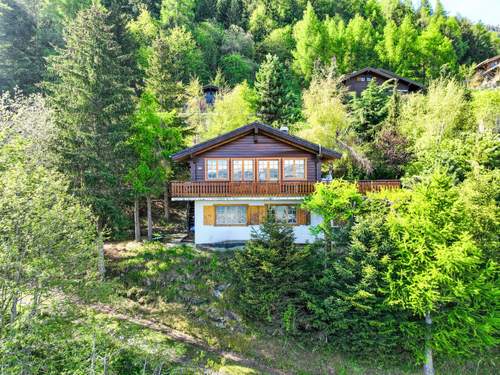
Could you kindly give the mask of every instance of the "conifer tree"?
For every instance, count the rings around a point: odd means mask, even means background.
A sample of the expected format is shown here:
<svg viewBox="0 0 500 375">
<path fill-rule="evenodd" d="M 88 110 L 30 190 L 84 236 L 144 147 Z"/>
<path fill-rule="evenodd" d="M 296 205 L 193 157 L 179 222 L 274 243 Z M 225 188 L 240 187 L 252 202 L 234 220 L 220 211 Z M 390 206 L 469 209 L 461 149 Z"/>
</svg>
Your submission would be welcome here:
<svg viewBox="0 0 500 375">
<path fill-rule="evenodd" d="M 257 107 L 258 113 L 263 122 L 278 127 L 283 124 L 287 124 L 292 122 L 297 112 L 297 99 L 289 87 L 289 80 L 287 80 L 285 68 L 275 55 L 267 55 L 259 70 L 256 75 L 256 79 L 255 86 L 258 98 L 257 103 Z"/>
<path fill-rule="evenodd" d="M 128 58 L 115 38 L 115 34 L 109 20 L 109 12 L 101 5 L 94 3 L 91 7 L 80 12 L 65 33 L 65 47 L 58 50 L 58 54 L 50 59 L 50 71 L 53 76 L 53 81 L 46 84 L 50 95 L 51 104 L 56 112 L 56 123 L 60 130 L 60 139 L 56 150 L 62 155 L 60 169 L 71 178 L 71 184 L 74 191 L 90 204 L 97 215 L 101 226 L 107 225 L 113 230 L 117 230 L 123 219 L 122 200 L 125 196 L 123 180 L 125 173 L 126 152 L 123 143 L 127 136 L 129 128 L 129 119 L 133 106 L 131 83 L 133 70 L 121 63 Z"/>
</svg>

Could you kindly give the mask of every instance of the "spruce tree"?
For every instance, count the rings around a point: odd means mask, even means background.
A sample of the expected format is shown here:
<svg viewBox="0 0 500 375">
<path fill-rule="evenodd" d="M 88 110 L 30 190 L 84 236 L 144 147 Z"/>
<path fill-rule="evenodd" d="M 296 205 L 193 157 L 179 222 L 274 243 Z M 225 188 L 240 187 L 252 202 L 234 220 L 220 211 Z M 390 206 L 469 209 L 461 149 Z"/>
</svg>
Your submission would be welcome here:
<svg viewBox="0 0 500 375">
<path fill-rule="evenodd" d="M 257 106 L 259 116 L 265 123 L 276 126 L 284 125 L 293 122 L 297 111 L 297 98 L 291 90 L 289 82 L 287 78 L 285 68 L 275 55 L 267 55 L 259 70 L 256 75 L 255 87 L 257 92 Z"/>
<path fill-rule="evenodd" d="M 64 37 L 65 47 L 58 50 L 58 54 L 50 59 L 50 71 L 54 80 L 46 84 L 52 105 L 56 112 L 56 123 L 60 130 L 60 140 L 56 149 L 62 157 L 60 169 L 71 178 L 73 191 L 90 204 L 100 220 L 100 226 L 105 225 L 116 231 L 123 222 L 122 203 L 125 196 L 123 178 L 125 174 L 126 151 L 123 145 L 128 135 L 130 116 L 133 106 L 131 83 L 132 79 L 132 69 L 121 62 L 129 60 L 129 56 L 125 55 L 117 40 L 112 25 L 109 20 L 110 14 L 103 6 L 96 3 L 77 14 L 76 20 L 69 24 Z"/>
</svg>

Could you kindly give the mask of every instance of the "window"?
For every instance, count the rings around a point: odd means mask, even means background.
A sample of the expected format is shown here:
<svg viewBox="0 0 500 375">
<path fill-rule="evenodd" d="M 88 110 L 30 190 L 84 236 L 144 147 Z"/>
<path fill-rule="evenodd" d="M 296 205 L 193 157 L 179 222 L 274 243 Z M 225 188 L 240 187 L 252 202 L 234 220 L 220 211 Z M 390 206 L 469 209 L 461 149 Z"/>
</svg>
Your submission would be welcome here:
<svg viewBox="0 0 500 375">
<path fill-rule="evenodd" d="M 366 79 L 366 81 L 371 81 L 372 79 L 372 77 L 371 76 L 367 76 Z"/>
<path fill-rule="evenodd" d="M 216 225 L 247 225 L 247 206 L 216 206 L 216 210 L 215 215 L 216 219 L 215 221 Z"/>
<path fill-rule="evenodd" d="M 283 161 L 284 167 L 284 179 L 305 179 L 305 171 L 306 159 L 286 159 Z"/>
<path fill-rule="evenodd" d="M 228 179 L 228 159 L 207 159 L 206 164 L 206 170 L 207 170 L 206 174 L 207 180 L 217 180 L 215 179 L 224 180 Z"/>
<path fill-rule="evenodd" d="M 279 160 L 258 160 L 258 173 L 259 181 L 277 181 L 279 178 Z"/>
<path fill-rule="evenodd" d="M 274 213 L 276 220 L 283 221 L 290 224 L 297 224 L 297 206 L 291 206 L 280 205 L 276 206 L 271 206 L 272 212 Z"/>
<path fill-rule="evenodd" d="M 249 159 L 247 160 L 232 160 L 232 179 L 235 181 L 254 181 L 254 164 L 253 160 Z"/>
<path fill-rule="evenodd" d="M 364 82 L 365 81 L 365 77 L 363 76 L 358 76 L 357 79 L 357 81 L 361 81 Z"/>
</svg>

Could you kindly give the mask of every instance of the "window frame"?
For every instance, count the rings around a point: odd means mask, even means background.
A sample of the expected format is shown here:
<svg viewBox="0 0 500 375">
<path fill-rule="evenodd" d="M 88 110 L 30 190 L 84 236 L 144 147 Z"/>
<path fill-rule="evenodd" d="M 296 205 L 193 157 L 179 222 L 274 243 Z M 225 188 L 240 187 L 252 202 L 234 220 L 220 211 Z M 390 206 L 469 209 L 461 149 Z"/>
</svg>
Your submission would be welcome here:
<svg viewBox="0 0 500 375">
<path fill-rule="evenodd" d="M 277 207 L 281 206 L 288 207 L 295 207 L 295 223 L 289 223 L 288 220 L 288 212 L 287 215 L 287 219 L 286 223 L 292 226 L 298 226 L 303 225 L 298 223 L 298 211 L 300 208 L 300 204 L 269 204 L 267 205 L 268 209 L 272 209 L 272 207 Z"/>
<path fill-rule="evenodd" d="M 239 182 L 243 183 L 244 182 L 252 182 L 256 181 L 256 159 L 252 158 L 230 158 L 231 172 L 231 181 Z M 234 167 L 233 162 L 235 161 L 241 161 L 242 163 L 242 178 L 243 179 L 239 180 L 234 179 L 234 173 L 233 175 Z M 252 161 L 252 169 L 253 177 L 251 180 L 247 180 L 244 178 L 245 174 L 245 170 L 244 163 L 246 161 Z"/>
<path fill-rule="evenodd" d="M 292 157 L 286 157 L 288 158 L 282 158 L 282 180 L 285 181 L 306 181 L 308 176 L 307 175 L 307 163 L 308 159 L 305 157 L 298 157 L 294 158 Z M 286 177 L 285 172 L 285 161 L 287 161 L 288 160 L 294 160 L 292 161 L 303 160 L 304 162 L 304 177 Z M 295 168 L 296 163 L 294 163 L 294 171 L 296 171 L 296 166 Z"/>
<path fill-rule="evenodd" d="M 277 183 L 281 181 L 282 180 L 281 167 L 281 158 L 277 157 L 274 158 L 272 157 L 268 158 L 257 158 L 256 161 L 255 171 L 256 169 L 255 177 L 257 182 L 264 183 Z M 259 172 L 260 170 L 259 165 L 260 161 L 277 161 L 278 163 L 277 169 L 278 171 L 278 176 L 276 180 L 264 179 L 266 180 L 260 180 Z M 266 169 L 266 177 L 270 176 L 270 172 L 269 163 Z"/>
<path fill-rule="evenodd" d="M 247 204 L 214 204 L 214 226 L 225 227 L 229 226 L 232 227 L 242 227 L 250 225 L 248 224 L 250 220 L 249 215 L 249 205 Z M 218 224 L 217 221 L 217 207 L 235 207 L 233 206 L 240 207 L 245 207 L 246 212 L 245 217 L 245 223 L 243 224 Z"/>
<path fill-rule="evenodd" d="M 230 179 L 231 171 L 230 164 L 230 158 L 205 158 L 205 181 L 229 181 Z M 218 178 L 220 177 L 214 178 L 208 178 L 208 165 L 209 161 L 213 161 L 214 159 L 216 162 L 216 172 L 218 177 L 218 171 L 219 161 L 225 160 L 227 163 L 227 177 L 225 178 Z"/>
</svg>

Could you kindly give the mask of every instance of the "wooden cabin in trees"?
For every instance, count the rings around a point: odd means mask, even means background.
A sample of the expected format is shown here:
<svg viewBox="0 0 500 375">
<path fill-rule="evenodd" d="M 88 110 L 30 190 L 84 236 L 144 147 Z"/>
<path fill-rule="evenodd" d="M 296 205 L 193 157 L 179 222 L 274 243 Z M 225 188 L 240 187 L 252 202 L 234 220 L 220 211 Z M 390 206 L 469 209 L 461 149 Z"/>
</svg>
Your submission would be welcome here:
<svg viewBox="0 0 500 375">
<path fill-rule="evenodd" d="M 277 217 L 293 225 L 297 242 L 304 243 L 313 239 L 309 231 L 309 225 L 319 223 L 320 218 L 305 212 L 300 206 L 305 196 L 313 192 L 315 183 L 321 180 L 321 166 L 323 162 L 339 158 L 340 154 L 262 123 L 254 122 L 225 134 L 181 151 L 173 156 L 173 161 L 190 163 L 191 181 L 175 182 L 171 184 L 172 200 L 194 201 L 194 228 L 196 244 L 210 244 L 228 241 L 244 241 L 250 239 L 252 227 L 261 223 L 268 209 L 272 210 Z"/>
<path fill-rule="evenodd" d="M 472 86 L 476 87 L 491 88 L 495 88 L 500 86 L 500 55 L 496 56 L 488 59 L 478 64 L 475 68 L 475 74 L 472 81 Z"/>
<path fill-rule="evenodd" d="M 341 157 L 338 152 L 323 147 L 259 122 L 254 122 L 212 139 L 183 150 L 173 155 L 173 161 L 189 163 L 191 177 L 190 181 L 172 181 L 170 192 L 173 200 L 194 202 L 194 238 L 196 244 L 211 244 L 230 241 L 241 242 L 250 239 L 252 229 L 261 223 L 268 209 L 272 210 L 277 217 L 293 225 L 297 243 L 303 243 L 314 240 L 309 230 L 310 226 L 319 224 L 322 218 L 304 211 L 300 206 L 304 198 L 314 191 L 316 183 L 322 180 L 321 164 Z M 358 181 L 361 192 L 378 189 L 382 186 L 399 186 L 399 181 L 390 180 L 386 181 Z"/>
<path fill-rule="evenodd" d="M 341 77 L 341 81 L 346 87 L 348 92 L 358 95 L 365 90 L 370 82 L 373 81 L 380 85 L 389 80 L 393 80 L 397 86 L 397 90 L 402 93 L 409 93 L 422 90 L 424 86 L 417 82 L 400 76 L 385 69 L 368 67 Z"/>
</svg>

